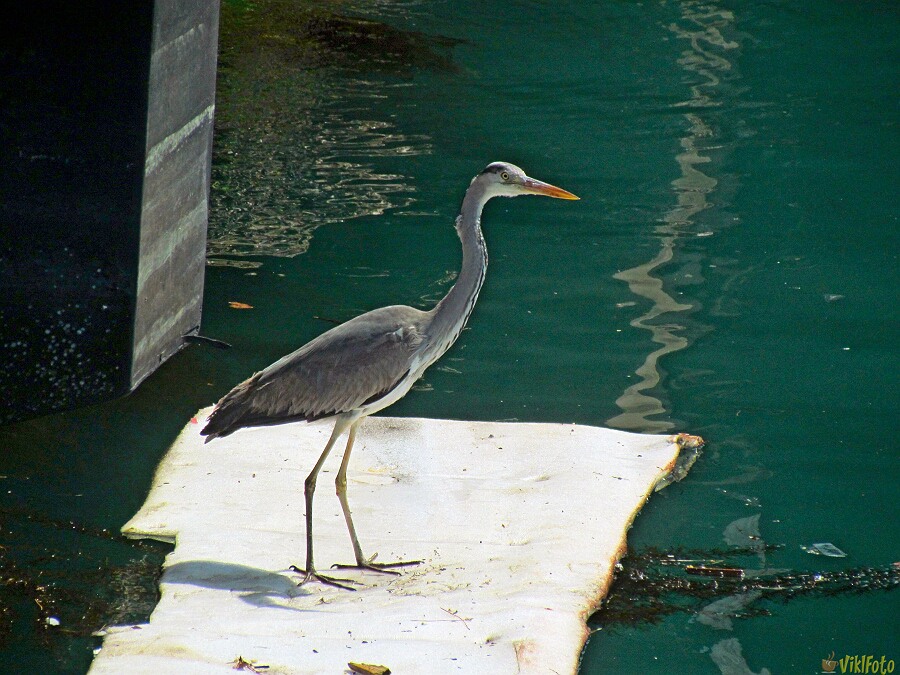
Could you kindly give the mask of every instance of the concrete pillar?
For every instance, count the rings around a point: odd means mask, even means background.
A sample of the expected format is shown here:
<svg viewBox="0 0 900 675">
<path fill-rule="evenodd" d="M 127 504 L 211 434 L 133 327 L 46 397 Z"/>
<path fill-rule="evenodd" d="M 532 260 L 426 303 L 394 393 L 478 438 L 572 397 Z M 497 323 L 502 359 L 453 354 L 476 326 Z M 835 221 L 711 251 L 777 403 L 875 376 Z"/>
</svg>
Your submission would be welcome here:
<svg viewBox="0 0 900 675">
<path fill-rule="evenodd" d="M 199 326 L 203 283 L 218 27 L 218 0 L 140 0 L 75 3 L 34 0 L 5 9 L 0 38 L 0 241 L 0 423 L 112 398 L 129 392 L 183 345 L 181 336 Z"/>
<path fill-rule="evenodd" d="M 219 5 L 217 1 L 155 0 L 150 60 L 149 89 L 137 285 L 137 296 L 130 387 L 135 387 L 184 344 L 180 336 L 199 328 L 204 274 L 214 108 Z"/>
</svg>

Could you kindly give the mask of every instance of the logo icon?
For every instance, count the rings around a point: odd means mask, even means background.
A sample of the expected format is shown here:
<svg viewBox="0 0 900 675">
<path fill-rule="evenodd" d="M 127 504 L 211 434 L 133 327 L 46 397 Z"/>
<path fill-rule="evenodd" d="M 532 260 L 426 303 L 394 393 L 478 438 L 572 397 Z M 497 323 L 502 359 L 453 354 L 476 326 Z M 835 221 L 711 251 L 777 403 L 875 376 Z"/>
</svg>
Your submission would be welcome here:
<svg viewBox="0 0 900 675">
<path fill-rule="evenodd" d="M 828 658 L 822 660 L 822 673 L 833 673 L 838 663 L 838 662 L 833 659 L 835 654 L 833 650 Z"/>
</svg>

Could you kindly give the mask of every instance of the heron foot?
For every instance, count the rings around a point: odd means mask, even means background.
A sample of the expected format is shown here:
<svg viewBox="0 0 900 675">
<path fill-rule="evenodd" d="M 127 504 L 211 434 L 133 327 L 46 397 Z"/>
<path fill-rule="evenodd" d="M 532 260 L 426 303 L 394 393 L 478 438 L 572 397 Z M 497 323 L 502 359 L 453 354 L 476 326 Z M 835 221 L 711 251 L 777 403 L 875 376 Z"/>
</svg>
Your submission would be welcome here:
<svg viewBox="0 0 900 675">
<path fill-rule="evenodd" d="M 320 574 L 312 566 L 309 570 L 305 570 L 295 565 L 291 565 L 289 569 L 297 573 L 302 574 L 304 578 L 297 586 L 301 586 L 310 581 L 316 581 L 324 584 L 345 590 L 354 591 L 358 590 L 347 584 L 353 584 L 362 585 L 360 582 L 350 579 L 332 577 Z"/>
<path fill-rule="evenodd" d="M 374 562 L 374 556 L 366 560 L 361 560 L 354 564 L 336 564 L 332 565 L 332 569 L 355 569 L 366 570 L 386 574 L 399 576 L 401 573 L 390 568 L 399 567 L 412 566 L 421 564 L 423 561 L 419 560 L 382 563 Z"/>
</svg>

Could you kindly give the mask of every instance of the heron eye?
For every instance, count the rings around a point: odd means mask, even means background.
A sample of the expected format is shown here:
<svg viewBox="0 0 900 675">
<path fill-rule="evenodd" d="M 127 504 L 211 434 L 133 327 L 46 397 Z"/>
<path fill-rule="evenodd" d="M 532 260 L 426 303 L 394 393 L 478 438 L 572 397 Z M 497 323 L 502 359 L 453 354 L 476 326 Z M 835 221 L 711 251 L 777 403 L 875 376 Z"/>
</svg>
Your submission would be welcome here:
<svg viewBox="0 0 900 675">
<path fill-rule="evenodd" d="M 508 172 L 504 171 L 500 173 L 500 176 L 503 181 L 507 181 L 510 179 L 510 175 Z"/>
</svg>

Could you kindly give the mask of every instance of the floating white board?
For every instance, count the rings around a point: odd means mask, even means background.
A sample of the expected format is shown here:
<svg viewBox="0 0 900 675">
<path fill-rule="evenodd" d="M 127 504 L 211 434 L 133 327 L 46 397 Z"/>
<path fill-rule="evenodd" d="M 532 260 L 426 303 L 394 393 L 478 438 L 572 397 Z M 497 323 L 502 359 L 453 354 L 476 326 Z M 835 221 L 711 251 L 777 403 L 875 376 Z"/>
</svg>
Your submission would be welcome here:
<svg viewBox="0 0 900 675">
<path fill-rule="evenodd" d="M 326 443 L 331 424 L 299 424 L 243 430 L 205 445 L 199 432 L 209 408 L 189 423 L 162 461 L 145 505 L 123 529 L 128 536 L 156 538 L 177 543 L 164 565 L 160 601 L 147 624 L 109 628 L 90 671 L 91 675 L 257 672 L 276 674 L 349 673 L 349 662 L 385 666 L 395 673 L 575 673 L 587 633 L 586 620 L 607 592 L 631 522 L 652 491 L 675 472 L 682 475 L 702 442 L 697 437 L 644 435 L 578 425 L 474 422 L 408 418 L 372 417 L 362 423 L 348 472 L 348 496 L 364 552 L 381 560 L 423 560 L 396 576 L 344 570 L 337 574 L 364 582 L 355 593 L 314 583 L 299 586 L 289 566 L 305 564 L 303 481 Z M 319 479 L 314 512 L 317 568 L 326 574 L 334 562 L 353 562 L 353 554 L 332 481 L 344 448 L 336 446 Z"/>
</svg>

